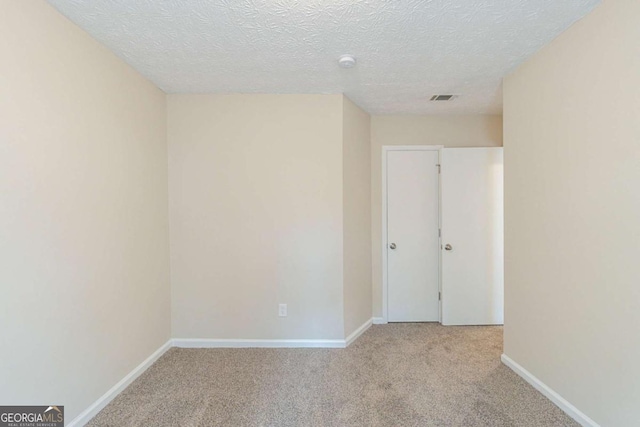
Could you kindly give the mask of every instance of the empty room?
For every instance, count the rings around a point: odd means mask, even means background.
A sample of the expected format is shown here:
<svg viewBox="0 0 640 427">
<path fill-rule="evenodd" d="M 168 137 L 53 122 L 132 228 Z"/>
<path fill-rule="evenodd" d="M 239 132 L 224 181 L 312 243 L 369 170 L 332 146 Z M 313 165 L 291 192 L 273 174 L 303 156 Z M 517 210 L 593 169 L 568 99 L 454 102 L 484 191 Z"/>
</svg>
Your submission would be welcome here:
<svg viewBox="0 0 640 427">
<path fill-rule="evenodd" d="M 640 0 L 0 0 L 0 427 L 125 426 L 409 426 L 638 427 L 640 418 Z"/>
</svg>

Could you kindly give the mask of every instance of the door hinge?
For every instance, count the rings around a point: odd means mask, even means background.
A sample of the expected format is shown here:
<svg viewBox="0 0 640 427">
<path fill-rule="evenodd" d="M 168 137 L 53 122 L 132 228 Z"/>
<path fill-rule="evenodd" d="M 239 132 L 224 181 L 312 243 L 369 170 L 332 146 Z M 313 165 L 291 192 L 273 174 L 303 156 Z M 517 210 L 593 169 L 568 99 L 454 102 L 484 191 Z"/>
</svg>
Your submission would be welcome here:
<svg viewBox="0 0 640 427">
<path fill-rule="evenodd" d="M 441 171 L 441 166 L 442 165 L 438 164 L 436 165 L 438 169 L 438 172 L 440 175 Z"/>
<path fill-rule="evenodd" d="M 438 296 L 439 302 L 441 299 L 441 291 L 440 293 L 439 291 Z"/>
<path fill-rule="evenodd" d="M 439 229 L 439 233 L 438 234 L 440 238 L 441 236 L 441 229 Z"/>
</svg>

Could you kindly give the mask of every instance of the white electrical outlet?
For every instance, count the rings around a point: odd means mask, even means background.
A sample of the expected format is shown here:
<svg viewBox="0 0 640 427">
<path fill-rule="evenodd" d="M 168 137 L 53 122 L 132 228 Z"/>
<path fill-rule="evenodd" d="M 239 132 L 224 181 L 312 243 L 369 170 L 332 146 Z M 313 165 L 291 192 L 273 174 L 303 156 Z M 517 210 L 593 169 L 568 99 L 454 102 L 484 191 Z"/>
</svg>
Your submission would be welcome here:
<svg viewBox="0 0 640 427">
<path fill-rule="evenodd" d="M 287 315 L 287 304 L 279 304 L 279 312 L 278 310 L 279 317 L 286 317 Z"/>
</svg>

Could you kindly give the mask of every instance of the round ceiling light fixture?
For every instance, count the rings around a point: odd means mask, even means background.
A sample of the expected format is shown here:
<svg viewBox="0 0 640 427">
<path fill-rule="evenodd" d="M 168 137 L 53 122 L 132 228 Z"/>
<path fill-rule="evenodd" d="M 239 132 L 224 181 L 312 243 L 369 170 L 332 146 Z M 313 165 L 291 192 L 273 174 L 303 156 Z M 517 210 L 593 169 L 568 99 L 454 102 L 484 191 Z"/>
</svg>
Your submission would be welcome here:
<svg viewBox="0 0 640 427">
<path fill-rule="evenodd" d="M 339 57 L 338 62 L 339 66 L 342 68 L 348 69 L 349 68 L 353 68 L 356 64 L 356 60 L 353 56 L 353 55 L 348 54 L 344 54 Z"/>
</svg>

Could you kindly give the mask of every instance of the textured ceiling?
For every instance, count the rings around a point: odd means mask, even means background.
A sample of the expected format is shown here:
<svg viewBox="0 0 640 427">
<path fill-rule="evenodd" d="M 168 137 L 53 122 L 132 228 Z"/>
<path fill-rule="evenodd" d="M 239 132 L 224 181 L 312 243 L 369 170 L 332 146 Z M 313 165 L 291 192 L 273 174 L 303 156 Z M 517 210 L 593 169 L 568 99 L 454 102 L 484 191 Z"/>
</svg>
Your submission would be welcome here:
<svg viewBox="0 0 640 427">
<path fill-rule="evenodd" d="M 52 5 L 168 93 L 344 93 L 371 114 L 501 113 L 501 83 L 502 77 L 592 9 L 600 0 L 48 0 Z M 340 69 L 336 58 L 345 53 L 353 54 L 358 62 L 354 69 Z M 428 102 L 432 94 L 455 94 L 460 96 L 451 102 Z"/>
</svg>

